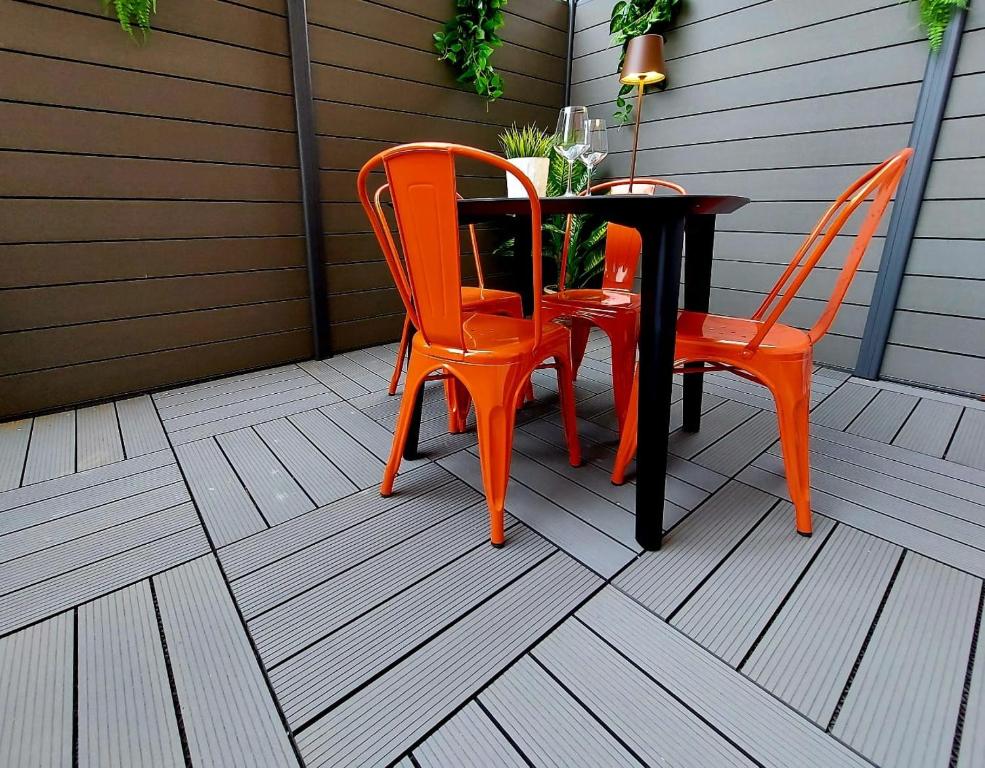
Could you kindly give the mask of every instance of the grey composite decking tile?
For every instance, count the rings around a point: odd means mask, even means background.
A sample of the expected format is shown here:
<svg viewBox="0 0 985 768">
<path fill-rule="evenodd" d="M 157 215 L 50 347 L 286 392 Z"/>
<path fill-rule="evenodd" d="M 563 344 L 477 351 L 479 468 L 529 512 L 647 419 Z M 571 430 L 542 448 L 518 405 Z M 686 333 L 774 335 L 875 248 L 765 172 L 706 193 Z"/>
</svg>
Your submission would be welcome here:
<svg viewBox="0 0 985 768">
<path fill-rule="evenodd" d="M 234 581 L 232 586 L 240 607 L 247 618 L 251 618 L 361 562 L 386 548 L 396 544 L 425 527 L 452 516 L 481 500 L 477 493 L 462 483 L 451 483 L 397 506 L 275 561 Z"/>
<path fill-rule="evenodd" d="M 708 574 L 716 568 L 743 537 L 749 533 L 777 502 L 775 498 L 741 483 L 732 481 L 710 498 L 682 523 L 667 534 L 660 552 L 646 553 L 615 579 L 613 584 L 664 618 L 674 612 Z"/>
<path fill-rule="evenodd" d="M 878 394 L 878 390 L 873 388 L 851 382 L 847 382 L 840 387 L 811 412 L 811 422 L 829 428 L 839 430 L 845 430 L 849 425 Z"/>
<path fill-rule="evenodd" d="M 956 429 L 946 456 L 948 460 L 981 470 L 985 470 L 985 411 L 970 408 L 966 408 Z"/>
<path fill-rule="evenodd" d="M 325 390 L 322 386 L 300 370 L 296 370 L 290 378 L 272 377 L 265 379 L 263 384 L 246 389 L 224 392 L 220 387 L 218 392 L 198 399 L 188 400 L 178 403 L 158 402 L 158 412 L 170 432 L 214 421 L 243 412 L 247 409 L 248 405 L 257 401 L 264 402 L 271 397 L 280 394 L 295 393 L 290 399 L 298 399 L 312 393 Z"/>
<path fill-rule="evenodd" d="M 82 471 L 125 459 L 121 434 L 114 403 L 105 403 L 98 405 L 78 409 L 76 416 L 77 444 L 77 470 Z"/>
<path fill-rule="evenodd" d="M 354 483 L 286 419 L 280 419 L 257 426 L 255 430 L 282 464 L 318 506 L 322 506 L 358 490 Z"/>
<path fill-rule="evenodd" d="M 755 764 L 653 680 L 644 674 L 577 619 L 568 619 L 534 648 L 532 653 L 578 700 L 601 720 L 648 765 L 665 765 L 683 768 L 700 768 L 733 766 L 750 767 Z"/>
<path fill-rule="evenodd" d="M 695 433 L 675 432 L 670 435 L 669 452 L 689 460 L 756 414 L 760 412 L 752 407 L 736 401 L 728 401 L 705 413 L 702 417 L 701 430 Z"/>
<path fill-rule="evenodd" d="M 725 385 L 707 373 L 703 387 L 706 397 L 718 397 L 721 402 L 729 401 L 738 402 L 748 406 L 762 410 L 775 410 L 775 405 L 767 389 L 761 388 L 756 391 L 749 391 L 745 389 L 738 389 Z"/>
<path fill-rule="evenodd" d="M 269 525 L 276 525 L 315 508 L 315 504 L 291 476 L 253 429 L 244 429 L 218 436 L 216 440 L 234 470 Z"/>
<path fill-rule="evenodd" d="M 939 458 L 943 457 L 962 412 L 962 407 L 952 403 L 946 403 L 927 398 L 920 398 L 915 408 L 892 442 L 893 445 L 933 456 Z"/>
<path fill-rule="evenodd" d="M 59 413 L 42 416 L 35 418 L 26 460 L 22 482 L 25 486 L 71 474 L 76 471 L 76 418 L 75 411 L 70 410 Z"/>
<path fill-rule="evenodd" d="M 76 491 L 85 491 L 115 480 L 162 467 L 174 463 L 174 458 L 170 451 L 161 451 L 155 453 L 39 483 L 26 487 L 14 489 L 0 493 L 0 512 L 42 500 L 49 499 Z"/>
<path fill-rule="evenodd" d="M 887 515 L 855 502 L 812 488 L 812 510 L 894 543 L 978 576 L 985 576 L 985 561 L 980 550 L 964 543 L 938 534 L 910 522 Z M 782 463 L 775 457 L 766 455 L 742 472 L 737 478 L 770 494 L 789 500 L 786 481 L 782 474 Z"/>
<path fill-rule="evenodd" d="M 191 502 L 168 508 L 148 515 L 25 555 L 16 559 L 0 563 L 0 597 L 70 572 L 152 541 L 172 535 L 187 529 L 199 527 L 198 518 Z"/>
<path fill-rule="evenodd" d="M 957 764 L 957 768 L 973 768 L 977 766 L 985 765 L 985 633 L 980 626 L 975 656 L 975 660 L 968 697 Z"/>
<path fill-rule="evenodd" d="M 0 536 L 0 568 L 8 561 L 73 540 L 104 529 L 127 522 L 182 503 L 190 499 L 183 483 L 175 482 L 118 501 L 92 508 L 64 518 L 59 518 L 15 531 Z"/>
<path fill-rule="evenodd" d="M 479 700 L 499 725 L 508 733 L 521 752 L 537 766 L 553 766 L 557 768 L 607 766 L 642 766 L 641 762 L 629 752 L 587 711 L 577 702 L 534 660 L 525 655 L 481 693 Z"/>
<path fill-rule="evenodd" d="M 299 377 L 299 366 L 292 364 L 243 373 L 200 382 L 156 393 L 152 397 L 163 407 L 180 403 L 198 400 L 220 394 L 248 389 L 277 380 L 285 380 Z"/>
<path fill-rule="evenodd" d="M 364 561 L 333 578 L 279 605 L 250 622 L 250 630 L 265 666 L 271 667 L 280 663 L 434 572 L 476 547 L 489 547 L 483 538 L 489 526 L 482 505 L 476 505 L 421 531 L 397 545 Z"/>
<path fill-rule="evenodd" d="M 494 598 L 496 594 L 550 556 L 556 549 L 528 529 L 519 527 L 509 549 L 498 552 L 488 545 L 473 548 L 463 556 L 322 640 L 303 653 L 271 671 L 271 681 L 293 728 L 298 729 L 413 652 L 419 646 L 438 636 L 473 609 Z"/>
<path fill-rule="evenodd" d="M 341 397 L 347 399 L 367 393 L 369 390 L 365 387 L 340 373 L 325 362 L 320 360 L 310 360 L 298 364 L 302 369 Z"/>
<path fill-rule="evenodd" d="M 126 457 L 131 458 L 169 448 L 169 443 L 151 396 L 144 395 L 137 397 L 116 401 L 116 409 Z"/>
<path fill-rule="evenodd" d="M 319 411 L 315 410 L 291 416 L 288 420 L 318 448 L 331 457 L 333 461 L 351 482 L 359 488 L 366 488 L 380 483 L 383 474 L 384 462 L 366 448 L 339 425 Z"/>
<path fill-rule="evenodd" d="M 673 625 L 733 666 L 737 666 L 751 648 L 816 552 L 823 546 L 834 524 L 830 519 L 818 516 L 814 520 L 814 534 L 809 539 L 799 535 L 796 531 L 792 504 L 787 503 L 778 504 L 681 608 L 672 621 Z"/>
<path fill-rule="evenodd" d="M 361 444 L 381 461 L 386 462 L 389 457 L 393 436 L 392 432 L 382 426 L 356 408 L 345 402 L 342 402 L 319 409 L 330 419 L 344 430 L 355 440 Z M 404 461 L 401 466 L 412 466 L 415 462 Z"/>
<path fill-rule="evenodd" d="M 286 732 L 217 564 L 212 556 L 205 556 L 155 577 L 161 617 L 192 762 L 195 766 L 217 766 L 269 768 L 298 765 Z"/>
<path fill-rule="evenodd" d="M 846 428 L 847 432 L 882 442 L 891 443 L 919 401 L 918 397 L 888 390 L 882 390 Z"/>
<path fill-rule="evenodd" d="M 434 464 L 425 464 L 406 473 L 401 491 L 385 498 L 380 496 L 377 488 L 370 488 L 295 518 L 275 528 L 268 529 L 221 549 L 218 556 L 229 579 L 237 579 L 274 561 L 282 558 L 356 524 L 420 496 L 431 493 L 455 480 L 448 472 Z"/>
<path fill-rule="evenodd" d="M 373 392 L 387 389 L 389 385 L 389 374 L 385 378 L 371 371 L 359 363 L 343 354 L 335 356 L 329 359 L 322 361 L 326 366 L 335 370 L 339 373 L 357 383 L 369 392 Z"/>
<path fill-rule="evenodd" d="M 33 419 L 25 419 L 0 424 L 0 492 L 20 487 L 25 464 L 32 427 Z"/>
<path fill-rule="evenodd" d="M 692 458 L 694 462 L 731 478 L 779 438 L 776 413 L 767 411 L 761 411 Z"/>
<path fill-rule="evenodd" d="M 609 578 L 634 558 L 635 552 L 596 528 L 518 482 L 511 482 L 507 488 L 506 510 L 520 520 L 603 576 Z M 483 488 L 478 457 L 467 451 L 462 451 L 439 460 L 439 464 L 481 493 Z"/>
<path fill-rule="evenodd" d="M 981 580 L 908 552 L 833 728 L 831 732 L 880 765 L 928 768 L 948 766 L 982 585 Z"/>
<path fill-rule="evenodd" d="M 133 766 L 159 766 L 163 768 L 180 768 L 185 763 L 149 581 L 143 581 L 78 608 L 78 713 L 79 765 L 83 768 L 129 768 Z"/>
<path fill-rule="evenodd" d="M 347 352 L 340 356 L 351 360 L 381 377 L 389 381 L 391 375 L 394 367 L 395 354 L 388 363 L 366 349 L 360 349 Z"/>
<path fill-rule="evenodd" d="M 267 524 L 216 442 L 210 439 L 179 446 L 175 451 L 193 498 L 214 545 L 220 547 L 265 529 Z"/>
<path fill-rule="evenodd" d="M 868 765 L 864 760 L 733 669 L 612 587 L 607 587 L 576 614 L 582 621 L 713 728 L 762 766 L 784 768 L 794 765 L 831 767 Z"/>
<path fill-rule="evenodd" d="M 0 513 L 0 535 L 58 519 L 64 519 L 79 513 L 133 497 L 144 492 L 179 482 L 181 478 L 176 465 L 169 464 L 159 468 L 110 481 L 102 484 L 31 502 Z"/>
<path fill-rule="evenodd" d="M 414 750 L 413 755 L 420 768 L 527 768 L 528 764 L 474 700 L 466 705 Z"/>
<path fill-rule="evenodd" d="M 741 669 L 744 673 L 823 728 L 829 723 L 901 554 L 899 547 L 841 524 L 837 528 Z"/>
<path fill-rule="evenodd" d="M 13 767 L 68 768 L 72 766 L 73 732 L 73 652 L 74 643 L 73 613 L 67 612 L 14 634 L 0 639 L 0 765 Z"/>
<path fill-rule="evenodd" d="M 597 576 L 567 556 L 558 552 L 474 610 L 442 634 L 368 684 L 296 736 L 307 766 L 374 765 L 395 759 L 438 724 L 597 588 L 601 583 Z"/>
</svg>

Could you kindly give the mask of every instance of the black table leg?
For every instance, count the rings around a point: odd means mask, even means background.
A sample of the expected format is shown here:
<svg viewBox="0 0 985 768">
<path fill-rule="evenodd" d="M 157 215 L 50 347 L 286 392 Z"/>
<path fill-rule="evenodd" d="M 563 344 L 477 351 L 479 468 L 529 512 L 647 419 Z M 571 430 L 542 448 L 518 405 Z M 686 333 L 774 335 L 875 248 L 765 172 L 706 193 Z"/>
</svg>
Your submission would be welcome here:
<svg viewBox="0 0 985 768">
<path fill-rule="evenodd" d="M 684 309 L 707 313 L 709 307 L 710 287 L 715 226 L 715 216 L 710 215 L 688 217 L 686 224 L 686 252 L 684 260 Z M 700 430 L 703 389 L 703 373 L 683 375 L 683 432 L 696 432 Z"/>
<path fill-rule="evenodd" d="M 423 401 L 424 391 L 424 386 L 423 382 L 416 395 L 414 406 L 414 410 L 403 452 L 403 459 L 412 460 L 419 458 L 418 448 L 420 427 L 422 418 Z M 416 333 L 416 329 L 411 324 L 410 333 L 408 339 L 408 345 L 412 349 L 413 338 Z"/>
<path fill-rule="evenodd" d="M 531 258 L 531 223 L 529 215 L 525 216 L 514 216 L 511 222 L 514 240 L 514 262 L 515 266 L 513 272 L 516 282 L 513 288 L 520 294 L 522 302 L 524 315 L 528 316 L 532 314 L 534 301 L 532 281 L 533 273 L 533 266 Z"/>
<path fill-rule="evenodd" d="M 641 231 L 643 238 L 640 344 L 640 387 L 639 392 L 636 506 L 636 540 L 645 550 L 659 550 L 662 541 L 668 442 L 676 328 L 683 242 L 684 220 L 677 218 L 656 222 Z"/>
</svg>

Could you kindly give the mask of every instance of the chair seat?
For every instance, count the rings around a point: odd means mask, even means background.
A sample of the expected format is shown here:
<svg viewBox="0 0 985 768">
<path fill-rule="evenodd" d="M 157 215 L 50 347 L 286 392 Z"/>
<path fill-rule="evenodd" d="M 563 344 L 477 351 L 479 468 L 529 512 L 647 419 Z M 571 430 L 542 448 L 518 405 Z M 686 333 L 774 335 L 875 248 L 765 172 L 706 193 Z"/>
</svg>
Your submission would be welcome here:
<svg viewBox="0 0 985 768">
<path fill-rule="evenodd" d="M 542 297 L 544 306 L 554 307 L 613 310 L 628 309 L 638 310 L 640 306 L 640 294 L 620 289 L 569 289 L 560 294 L 547 294 Z"/>
<path fill-rule="evenodd" d="M 752 339 L 763 325 L 760 321 L 688 311 L 683 311 L 678 315 L 677 334 L 677 355 L 694 359 L 694 353 L 704 349 L 711 350 L 726 346 L 734 349 L 735 354 Z M 759 353 L 789 357 L 799 357 L 810 350 L 811 343 L 807 332 L 776 322 L 765 336 L 759 348 Z M 710 355 L 709 359 L 714 359 L 716 355 Z"/>
<path fill-rule="evenodd" d="M 470 307 L 477 304 L 495 302 L 506 302 L 515 301 L 520 299 L 520 295 L 515 292 L 470 286 L 463 286 L 461 290 L 463 307 Z"/>
<path fill-rule="evenodd" d="M 533 320 L 504 316 L 474 313 L 463 317 L 463 333 L 467 350 L 466 360 L 509 363 L 519 358 L 530 354 L 530 341 L 534 331 Z M 566 336 L 569 332 L 567 328 L 552 322 L 545 322 L 542 328 L 541 349 L 566 344 Z M 435 355 L 424 342 L 423 334 L 416 334 L 413 342 L 424 354 Z"/>
</svg>

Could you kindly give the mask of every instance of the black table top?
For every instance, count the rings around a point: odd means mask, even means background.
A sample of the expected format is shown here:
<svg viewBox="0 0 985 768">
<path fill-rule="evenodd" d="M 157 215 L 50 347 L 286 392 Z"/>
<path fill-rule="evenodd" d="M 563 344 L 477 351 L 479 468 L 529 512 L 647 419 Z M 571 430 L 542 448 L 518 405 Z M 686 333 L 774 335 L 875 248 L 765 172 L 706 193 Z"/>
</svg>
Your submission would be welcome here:
<svg viewBox="0 0 985 768">
<path fill-rule="evenodd" d="M 542 215 L 567 214 L 595 214 L 603 218 L 631 223 L 653 217 L 725 214 L 732 213 L 748 203 L 748 198 L 734 196 L 712 195 L 669 195 L 608 194 L 596 196 L 540 197 Z M 458 207 L 460 223 L 470 223 L 500 216 L 529 214 L 530 206 L 526 198 L 500 198 L 470 198 L 459 200 Z"/>
</svg>

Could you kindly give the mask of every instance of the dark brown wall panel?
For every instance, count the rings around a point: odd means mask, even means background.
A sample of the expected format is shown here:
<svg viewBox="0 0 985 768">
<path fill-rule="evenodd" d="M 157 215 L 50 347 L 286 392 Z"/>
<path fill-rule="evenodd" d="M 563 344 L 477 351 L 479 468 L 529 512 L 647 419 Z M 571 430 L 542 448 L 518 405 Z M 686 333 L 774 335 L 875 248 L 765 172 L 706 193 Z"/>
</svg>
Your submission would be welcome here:
<svg viewBox="0 0 985 768">
<path fill-rule="evenodd" d="M 511 0 L 501 34 L 506 44 L 495 53 L 494 64 L 504 76 L 506 96 L 490 106 L 455 83 L 452 71 L 436 59 L 431 36 L 454 11 L 450 0 L 347 0 L 343 14 L 335 0 L 308 0 L 315 126 L 319 141 L 324 248 L 330 294 L 331 345 L 336 352 L 397 339 L 404 313 L 356 195 L 355 172 L 374 154 L 394 144 L 423 140 L 451 141 L 497 151 L 497 135 L 509 124 L 533 122 L 552 129 L 562 100 L 567 37 L 567 4 L 553 0 Z M 501 176 L 484 171 L 474 178 L 463 177 L 459 185 L 464 195 L 502 195 L 506 185 Z M 472 275 L 471 257 L 463 256 L 463 273 Z M 503 268 L 489 262 L 484 268 L 489 276 Z M 486 250 L 493 239 L 485 232 L 481 242 Z M 463 167 L 463 174 L 476 173 Z"/>
<path fill-rule="evenodd" d="M 162 2 L 147 43 L 136 46 L 92 0 L 4 0 L 0 8 L 0 419 L 308 357 L 311 348 L 292 84 L 284 0 Z"/>
</svg>

